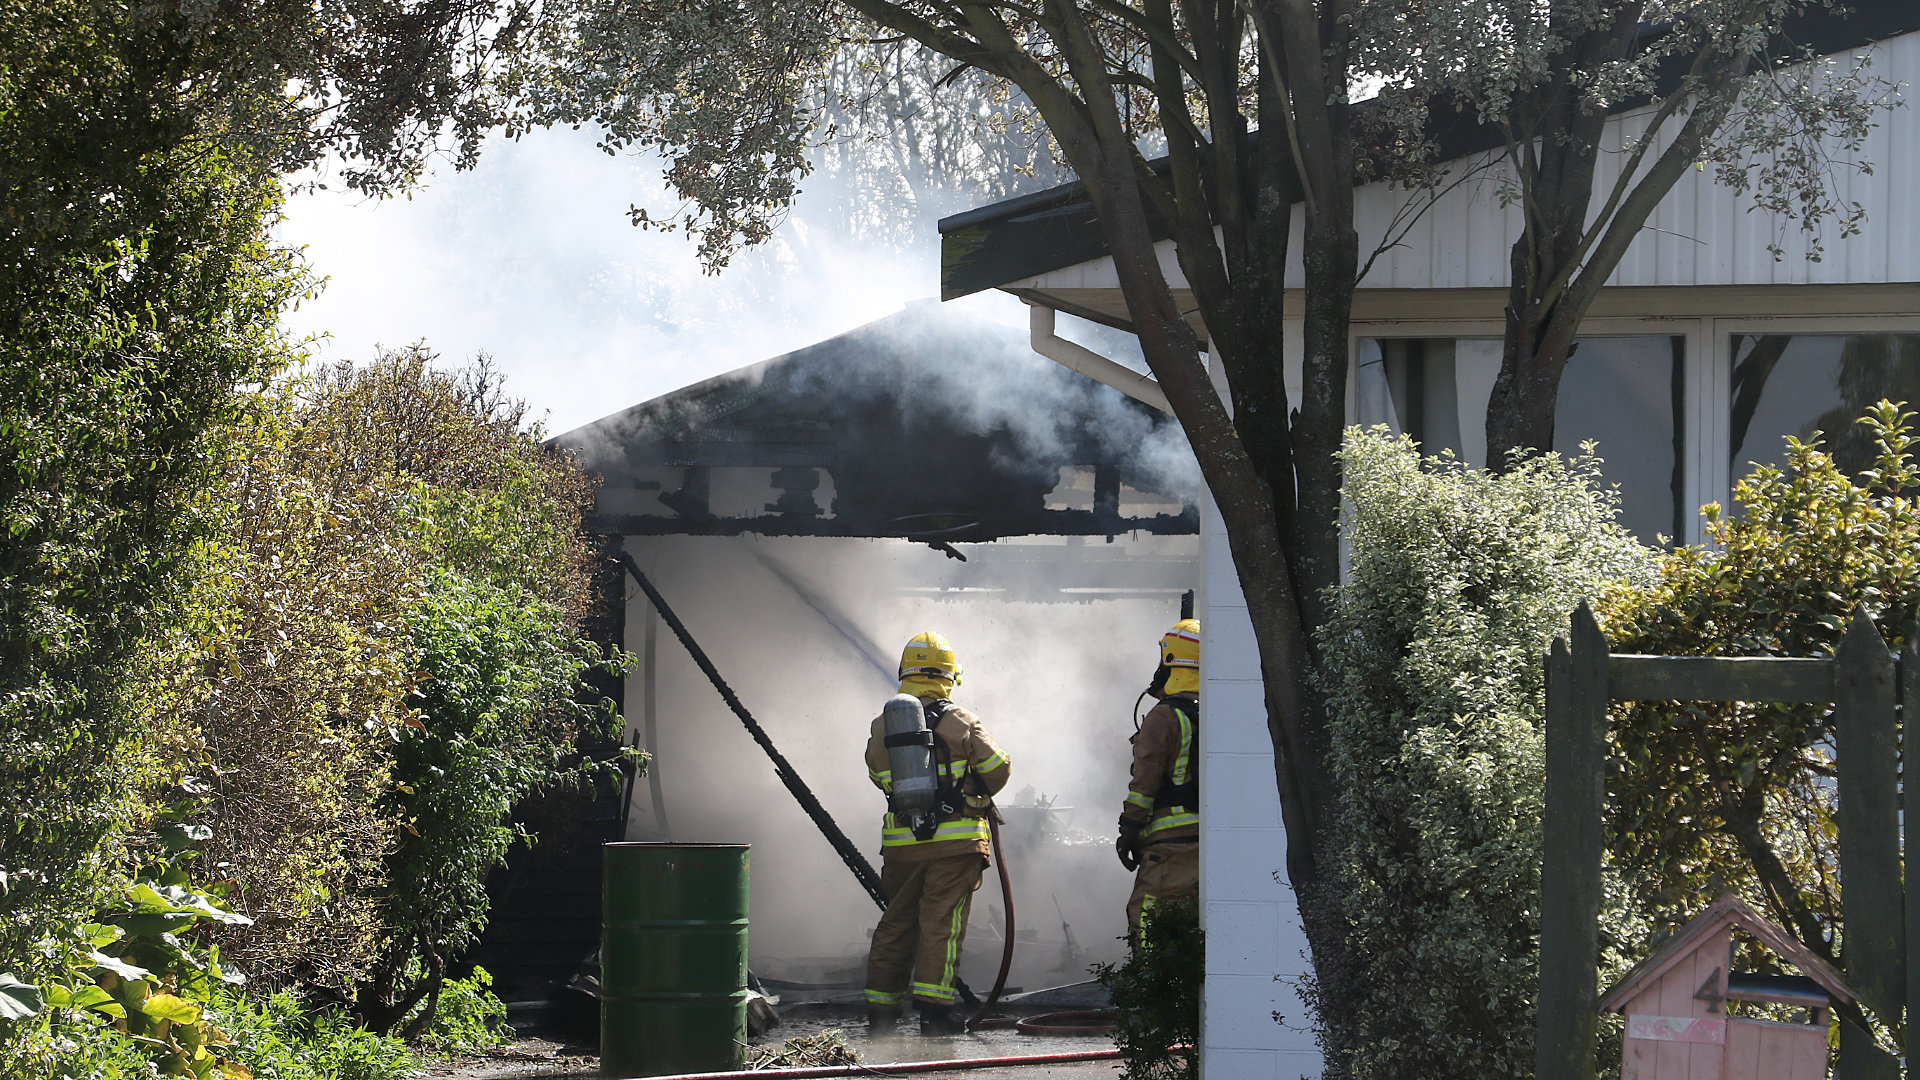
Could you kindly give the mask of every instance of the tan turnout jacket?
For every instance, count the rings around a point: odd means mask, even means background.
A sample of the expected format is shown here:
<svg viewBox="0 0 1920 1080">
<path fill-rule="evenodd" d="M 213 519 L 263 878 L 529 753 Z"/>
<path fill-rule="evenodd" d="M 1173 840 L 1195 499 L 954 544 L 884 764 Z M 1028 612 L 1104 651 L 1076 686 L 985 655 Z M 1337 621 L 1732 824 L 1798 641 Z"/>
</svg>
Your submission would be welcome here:
<svg viewBox="0 0 1920 1080">
<path fill-rule="evenodd" d="M 977 716 L 961 706 L 951 705 L 935 728 L 936 737 L 946 746 L 949 776 L 965 793 L 992 795 L 1004 788 L 1010 775 L 1009 760 L 981 724 Z M 886 813 L 882 833 L 883 858 L 890 860 L 923 861 L 968 853 L 989 854 L 990 840 L 983 811 L 966 808 L 954 818 L 941 822 L 933 838 L 924 841 L 914 838 L 906 822 Z M 891 764 L 884 742 L 884 719 L 878 716 L 872 721 L 865 756 L 870 778 L 882 792 L 892 792 Z"/>
</svg>

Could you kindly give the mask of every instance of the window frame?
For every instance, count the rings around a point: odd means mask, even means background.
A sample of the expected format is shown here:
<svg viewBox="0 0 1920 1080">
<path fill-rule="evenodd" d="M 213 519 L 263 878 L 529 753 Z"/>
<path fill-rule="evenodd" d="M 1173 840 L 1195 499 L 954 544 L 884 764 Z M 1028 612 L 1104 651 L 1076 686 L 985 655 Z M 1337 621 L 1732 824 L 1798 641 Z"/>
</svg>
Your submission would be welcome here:
<svg viewBox="0 0 1920 1080">
<path fill-rule="evenodd" d="M 1714 470 L 1714 490 L 1721 493 L 1714 498 L 1724 506 L 1731 504 L 1735 469 L 1731 462 L 1730 427 L 1732 400 L 1732 339 L 1738 335 L 1774 334 L 1837 335 L 1897 333 L 1920 334 L 1920 315 L 1791 315 L 1783 316 L 1726 316 L 1701 320 L 1709 324 L 1713 346 L 1712 388 L 1717 427 L 1714 451 L 1702 467 Z"/>
<path fill-rule="evenodd" d="M 1705 446 L 1697 433 L 1712 433 L 1705 443 L 1726 442 L 1728 425 L 1723 404 L 1717 424 L 1710 423 L 1709 411 L 1713 406 L 1709 386 L 1718 386 L 1722 400 L 1729 399 L 1726 387 L 1712 382 L 1715 376 L 1711 357 L 1704 355 L 1703 342 L 1712 341 L 1713 319 L 1675 316 L 1631 317 L 1595 316 L 1582 320 L 1580 337 L 1680 337 L 1685 341 L 1684 394 L 1682 418 L 1687 433 L 1684 446 L 1682 497 L 1685 506 L 1696 509 L 1707 501 L 1724 500 L 1724 496 L 1703 494 L 1727 489 L 1724 476 L 1718 488 L 1710 484 L 1704 470 L 1714 456 L 1710 445 Z M 1504 338 L 1505 324 L 1501 320 L 1463 319 L 1459 320 L 1373 320 L 1350 323 L 1346 413 L 1349 423 L 1359 423 L 1359 359 L 1362 338 Z M 1682 515 L 1687 527 L 1684 535 L 1673 538 L 1677 544 L 1696 544 L 1704 538 L 1703 524 L 1697 512 Z M 1723 383 L 1731 378 L 1729 362 L 1719 377 Z"/>
</svg>

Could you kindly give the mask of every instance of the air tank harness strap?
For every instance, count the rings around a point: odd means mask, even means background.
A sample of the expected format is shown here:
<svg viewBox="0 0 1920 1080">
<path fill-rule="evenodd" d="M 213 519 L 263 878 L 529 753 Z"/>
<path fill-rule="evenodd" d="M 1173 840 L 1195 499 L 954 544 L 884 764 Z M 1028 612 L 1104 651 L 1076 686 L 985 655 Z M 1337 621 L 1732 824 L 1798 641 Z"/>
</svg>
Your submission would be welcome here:
<svg viewBox="0 0 1920 1080">
<path fill-rule="evenodd" d="M 926 723 L 924 736 L 933 753 L 936 778 L 936 804 L 932 812 L 917 821 L 914 833 L 916 840 L 924 841 L 933 839 L 939 825 L 958 816 L 964 804 L 959 785 L 952 775 L 951 750 L 943 740 L 936 737 L 935 730 L 954 703 L 944 698 L 928 700 L 923 705 Z"/>
<path fill-rule="evenodd" d="M 1198 809 L 1199 708 L 1198 703 L 1170 697 L 1166 702 L 1184 721 L 1183 727 L 1191 734 L 1184 740 L 1183 759 L 1185 778 L 1182 782 L 1163 786 L 1153 799 L 1153 808 L 1155 812 L 1175 806 L 1192 812 Z"/>
</svg>

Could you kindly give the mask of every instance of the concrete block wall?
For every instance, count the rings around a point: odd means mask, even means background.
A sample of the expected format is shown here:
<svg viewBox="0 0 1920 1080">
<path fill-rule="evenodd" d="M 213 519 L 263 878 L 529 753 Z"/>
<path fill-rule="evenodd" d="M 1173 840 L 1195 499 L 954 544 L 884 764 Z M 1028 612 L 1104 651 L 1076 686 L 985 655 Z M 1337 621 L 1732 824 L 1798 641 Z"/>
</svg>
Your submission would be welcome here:
<svg viewBox="0 0 1920 1080">
<path fill-rule="evenodd" d="M 1271 742 L 1267 734 L 1260 667 L 1250 621 L 1219 516 L 1208 498 L 1202 505 L 1202 588 L 1197 607 L 1202 623 L 1203 722 L 1201 892 L 1207 951 L 1201 1039 L 1203 1080 L 1292 1080 L 1320 1075 L 1321 1063 L 1306 1008 L 1295 988 L 1309 964 L 1297 906 L 1285 872 L 1286 837 L 1281 822 Z"/>
</svg>

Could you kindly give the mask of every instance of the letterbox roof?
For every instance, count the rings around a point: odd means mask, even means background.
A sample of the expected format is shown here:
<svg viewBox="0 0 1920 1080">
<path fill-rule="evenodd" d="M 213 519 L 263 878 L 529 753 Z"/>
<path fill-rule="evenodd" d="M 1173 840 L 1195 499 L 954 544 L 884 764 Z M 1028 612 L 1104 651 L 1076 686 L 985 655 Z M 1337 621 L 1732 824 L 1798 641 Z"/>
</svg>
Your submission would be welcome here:
<svg viewBox="0 0 1920 1080">
<path fill-rule="evenodd" d="M 1730 925 L 1740 927 L 1820 985 L 1835 999 L 1854 1001 L 1858 998 L 1832 967 L 1786 931 L 1767 920 L 1733 894 L 1720 897 L 1644 959 L 1605 994 L 1600 1004 L 1601 1011 L 1622 1011 L 1640 989 L 1653 983 L 1682 959 L 1709 942 L 1717 931 Z"/>
</svg>

